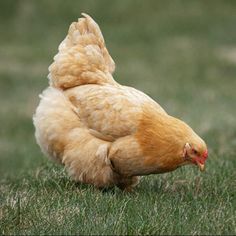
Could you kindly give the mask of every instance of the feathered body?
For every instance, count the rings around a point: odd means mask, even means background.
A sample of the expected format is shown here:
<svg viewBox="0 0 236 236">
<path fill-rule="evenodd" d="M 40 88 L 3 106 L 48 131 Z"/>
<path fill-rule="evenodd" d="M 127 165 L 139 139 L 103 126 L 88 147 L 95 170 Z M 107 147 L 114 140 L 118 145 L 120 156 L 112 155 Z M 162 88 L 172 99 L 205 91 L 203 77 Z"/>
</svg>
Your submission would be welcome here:
<svg viewBox="0 0 236 236">
<path fill-rule="evenodd" d="M 49 74 L 50 86 L 42 93 L 40 103 L 33 118 L 36 131 L 35 135 L 38 143 L 45 154 L 65 165 L 71 176 L 77 181 L 92 184 L 98 187 L 107 187 L 116 185 L 123 189 L 130 189 L 138 183 L 138 176 L 171 171 L 183 165 L 191 162 L 185 154 L 185 145 L 189 143 L 199 149 L 199 153 L 206 153 L 206 146 L 203 140 L 185 123 L 169 115 L 153 100 L 142 92 L 130 87 L 120 85 L 112 77 L 115 65 L 106 48 L 102 34 L 97 24 L 88 15 L 83 14 L 84 18 L 81 18 L 70 26 L 68 34 L 59 47 L 59 52 L 54 58 L 54 62 L 49 68 Z"/>
</svg>

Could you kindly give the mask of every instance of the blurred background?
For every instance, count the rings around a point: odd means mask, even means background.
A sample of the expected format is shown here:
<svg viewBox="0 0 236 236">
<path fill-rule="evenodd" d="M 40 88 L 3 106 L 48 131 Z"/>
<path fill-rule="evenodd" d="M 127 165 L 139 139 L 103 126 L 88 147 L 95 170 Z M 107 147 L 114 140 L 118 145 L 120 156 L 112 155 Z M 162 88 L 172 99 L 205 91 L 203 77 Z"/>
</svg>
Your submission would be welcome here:
<svg viewBox="0 0 236 236">
<path fill-rule="evenodd" d="M 59 44 L 66 35 L 70 23 L 77 20 L 83 11 L 90 14 L 99 24 L 104 35 L 108 49 L 116 63 L 115 79 L 120 83 L 135 87 L 145 92 L 161 104 L 168 113 L 184 120 L 207 141 L 210 151 L 209 164 L 213 160 L 227 166 L 231 163 L 236 151 L 236 58 L 236 1 L 175 0 L 171 1 L 129 1 L 125 0 L 113 1 L 80 0 L 76 1 L 52 0 L 0 0 L 0 107 L 0 170 L 1 176 L 13 176 L 17 178 L 28 171 L 33 171 L 46 160 L 35 142 L 32 117 L 39 101 L 38 96 L 48 84 L 47 76 L 48 70 Z"/>
</svg>

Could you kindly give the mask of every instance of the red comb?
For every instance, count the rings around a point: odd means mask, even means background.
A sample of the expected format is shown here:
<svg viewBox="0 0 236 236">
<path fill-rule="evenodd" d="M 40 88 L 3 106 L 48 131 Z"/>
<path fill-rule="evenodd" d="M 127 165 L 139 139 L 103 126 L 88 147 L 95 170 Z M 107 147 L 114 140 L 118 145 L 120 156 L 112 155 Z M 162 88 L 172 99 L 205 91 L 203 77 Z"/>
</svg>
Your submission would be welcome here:
<svg viewBox="0 0 236 236">
<path fill-rule="evenodd" d="M 208 155 L 208 151 L 207 150 L 205 151 L 204 152 L 202 156 L 206 159 L 207 159 Z"/>
</svg>

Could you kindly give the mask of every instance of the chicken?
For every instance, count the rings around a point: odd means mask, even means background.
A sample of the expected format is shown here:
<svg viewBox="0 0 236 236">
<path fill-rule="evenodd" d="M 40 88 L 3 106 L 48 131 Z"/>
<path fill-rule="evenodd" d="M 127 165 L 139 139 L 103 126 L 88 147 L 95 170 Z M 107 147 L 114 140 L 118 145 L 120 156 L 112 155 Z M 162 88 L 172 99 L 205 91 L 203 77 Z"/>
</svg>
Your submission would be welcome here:
<svg viewBox="0 0 236 236">
<path fill-rule="evenodd" d="M 93 185 L 99 188 L 117 186 L 124 190 L 130 191 L 139 181 L 140 176 L 168 172 L 187 164 L 196 164 L 202 171 L 208 155 L 206 144 L 186 123 L 167 114 L 162 107 L 148 96 L 140 91 L 130 87 L 121 85 L 114 80 L 112 74 L 115 69 L 115 63 L 107 51 L 103 37 L 99 27 L 90 16 L 83 14 L 82 18 L 71 24 L 67 35 L 60 45 L 58 54 L 54 57 L 54 61 L 49 68 L 49 87 L 40 95 L 41 99 L 33 118 L 35 129 L 36 140 L 44 153 L 65 166 L 70 176 L 76 181 Z"/>
</svg>

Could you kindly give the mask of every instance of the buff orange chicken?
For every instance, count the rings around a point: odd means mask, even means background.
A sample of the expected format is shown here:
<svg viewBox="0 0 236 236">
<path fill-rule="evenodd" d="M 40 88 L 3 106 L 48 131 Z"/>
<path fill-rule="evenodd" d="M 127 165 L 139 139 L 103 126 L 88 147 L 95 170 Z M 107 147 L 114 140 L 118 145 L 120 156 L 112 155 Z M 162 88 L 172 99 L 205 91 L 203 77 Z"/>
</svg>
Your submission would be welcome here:
<svg viewBox="0 0 236 236">
<path fill-rule="evenodd" d="M 49 68 L 49 85 L 40 96 L 41 99 L 33 118 L 35 129 L 36 140 L 44 153 L 65 166 L 70 176 L 76 181 L 93 185 L 99 188 L 117 186 L 123 190 L 131 191 L 139 181 L 140 176 L 168 172 L 187 164 L 193 164 L 203 170 L 208 155 L 206 143 L 184 122 L 169 115 L 158 103 L 142 92 L 131 87 L 121 85 L 115 81 L 112 75 L 115 69 L 115 64 L 105 45 L 104 39 L 99 27 L 93 19 L 85 13 L 82 18 L 70 25 L 67 37 L 60 44 L 58 52 Z"/>
</svg>

